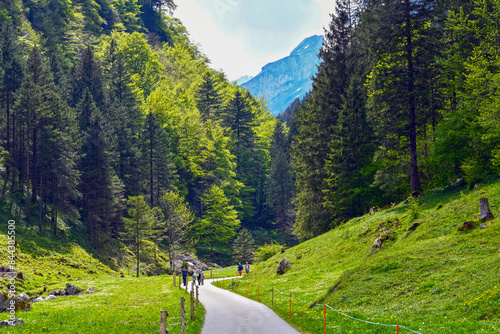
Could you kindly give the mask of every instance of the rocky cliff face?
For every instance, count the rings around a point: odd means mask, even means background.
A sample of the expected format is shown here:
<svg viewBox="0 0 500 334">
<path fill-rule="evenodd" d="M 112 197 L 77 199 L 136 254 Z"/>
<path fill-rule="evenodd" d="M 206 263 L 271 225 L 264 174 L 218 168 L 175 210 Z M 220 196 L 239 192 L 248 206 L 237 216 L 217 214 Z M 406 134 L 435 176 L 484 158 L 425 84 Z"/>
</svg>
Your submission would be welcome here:
<svg viewBox="0 0 500 334">
<path fill-rule="evenodd" d="M 317 55 L 322 45 L 323 36 L 315 35 L 304 40 L 293 50 L 289 56 L 274 62 L 268 64 L 263 67 L 261 72 L 255 77 L 242 85 L 250 90 L 255 97 L 264 96 L 268 102 L 272 114 L 276 115 L 283 112 L 295 99 L 303 97 L 311 88 L 312 83 L 311 78 L 316 73 L 319 62 Z"/>
</svg>

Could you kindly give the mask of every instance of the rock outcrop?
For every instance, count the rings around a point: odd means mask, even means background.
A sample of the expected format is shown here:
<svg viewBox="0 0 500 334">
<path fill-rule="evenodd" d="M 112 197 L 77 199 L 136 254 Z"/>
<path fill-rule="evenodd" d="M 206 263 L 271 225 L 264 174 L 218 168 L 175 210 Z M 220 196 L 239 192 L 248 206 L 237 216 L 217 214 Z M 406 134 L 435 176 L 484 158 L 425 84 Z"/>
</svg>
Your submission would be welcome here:
<svg viewBox="0 0 500 334">
<path fill-rule="evenodd" d="M 288 260 L 284 259 L 282 259 L 277 268 L 277 274 L 281 275 L 285 273 L 287 269 L 291 266 L 291 264 Z"/>
</svg>

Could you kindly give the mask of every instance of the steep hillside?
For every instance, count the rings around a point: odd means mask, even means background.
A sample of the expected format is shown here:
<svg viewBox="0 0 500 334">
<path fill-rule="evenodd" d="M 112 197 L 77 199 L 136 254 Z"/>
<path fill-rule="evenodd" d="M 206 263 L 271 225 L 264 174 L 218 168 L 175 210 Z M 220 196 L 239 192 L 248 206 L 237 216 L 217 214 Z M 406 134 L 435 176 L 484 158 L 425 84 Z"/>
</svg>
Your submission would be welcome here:
<svg viewBox="0 0 500 334">
<path fill-rule="evenodd" d="M 500 181 L 472 191 L 455 186 L 434 190 L 425 195 L 419 202 L 401 203 L 379 212 L 354 219 L 325 234 L 289 249 L 254 267 L 247 279 L 252 282 L 251 289 L 257 299 L 256 283 L 262 284 L 260 298 L 269 303 L 271 296 L 264 296 L 271 286 L 286 293 L 291 292 L 302 301 L 294 300 L 292 324 L 316 334 L 322 329 L 323 322 L 315 318 L 323 312 L 307 309 L 311 302 L 326 303 L 333 308 L 360 319 L 385 324 L 399 324 L 422 333 L 497 333 L 500 321 L 500 221 L 497 217 L 480 228 L 480 220 L 474 218 L 479 212 L 479 198 L 485 197 L 489 199 L 492 212 L 497 216 L 500 208 Z M 329 311 L 331 326 L 342 328 L 341 333 L 359 332 L 366 333 L 394 333 L 395 328 L 379 326 L 342 317 L 333 318 L 337 313 Z M 285 257 L 293 264 L 284 275 L 276 275 L 277 263 Z M 288 318 L 288 302 L 281 307 L 277 305 L 277 312 Z M 475 222 L 472 230 L 459 231 L 466 221 Z M 247 290 L 247 283 L 242 281 L 240 293 L 245 294 Z M 380 247 L 374 246 L 376 241 L 384 239 Z"/>
<path fill-rule="evenodd" d="M 281 113 L 296 99 L 302 98 L 311 88 L 311 78 L 316 72 L 319 61 L 317 55 L 322 45 L 323 36 L 316 35 L 305 39 L 286 57 L 277 61 L 265 65 L 257 76 L 243 84 L 255 96 L 264 96 L 269 104 L 270 110 L 273 115 Z"/>
</svg>

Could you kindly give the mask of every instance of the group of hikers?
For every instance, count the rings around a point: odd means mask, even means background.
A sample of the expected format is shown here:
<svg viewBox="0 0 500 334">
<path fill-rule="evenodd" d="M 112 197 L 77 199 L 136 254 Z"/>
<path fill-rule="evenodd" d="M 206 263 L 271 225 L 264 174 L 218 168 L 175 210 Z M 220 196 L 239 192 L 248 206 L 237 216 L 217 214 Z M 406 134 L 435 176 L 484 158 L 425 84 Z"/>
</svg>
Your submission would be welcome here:
<svg viewBox="0 0 500 334">
<path fill-rule="evenodd" d="M 237 269 L 240 277 L 241 275 L 242 277 L 243 265 L 240 264 L 242 263 L 238 263 L 238 266 Z M 247 275 L 250 271 L 250 267 L 248 263 L 247 261 L 244 267 L 246 273 Z"/>
<path fill-rule="evenodd" d="M 193 280 L 193 284 L 196 285 L 196 280 L 198 280 L 198 285 L 204 285 L 204 278 L 205 280 L 204 274 L 200 267 L 199 267 L 191 273 L 192 278 Z M 188 270 L 188 266 L 183 265 L 181 271 L 183 279 L 184 284 L 186 287 L 187 283 L 187 279 L 189 271 Z"/>
<path fill-rule="evenodd" d="M 184 263 L 181 268 L 181 272 L 183 280 L 184 286 L 188 285 L 187 284 L 188 278 L 188 274 L 192 275 L 193 284 L 196 285 L 196 281 L 198 281 L 198 285 L 204 285 L 204 278 L 205 280 L 204 274 L 200 266 L 196 270 L 193 270 L 190 274 L 187 263 Z M 247 275 L 250 271 L 250 266 L 247 261 L 244 267 L 241 263 L 238 263 L 237 269 L 240 277 L 242 275 L 243 268 L 245 271 Z"/>
</svg>

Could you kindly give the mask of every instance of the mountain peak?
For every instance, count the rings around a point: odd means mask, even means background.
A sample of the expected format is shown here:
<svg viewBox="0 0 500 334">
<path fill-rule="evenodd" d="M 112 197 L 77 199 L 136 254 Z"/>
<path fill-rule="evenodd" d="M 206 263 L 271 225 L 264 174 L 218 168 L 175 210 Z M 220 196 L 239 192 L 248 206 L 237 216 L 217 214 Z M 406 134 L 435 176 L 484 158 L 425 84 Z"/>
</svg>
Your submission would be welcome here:
<svg viewBox="0 0 500 334">
<path fill-rule="evenodd" d="M 323 36 L 321 35 L 315 35 L 304 39 L 290 54 L 290 56 L 299 55 L 301 55 L 305 53 L 311 52 L 311 50 L 317 51 L 321 48 L 323 40 Z"/>
<path fill-rule="evenodd" d="M 319 35 L 314 35 L 303 40 L 298 46 L 294 48 L 290 55 L 281 59 L 265 65 L 260 73 L 252 79 L 242 84 L 245 87 L 256 97 L 264 96 L 268 103 L 271 113 L 274 115 L 280 114 L 297 98 L 301 99 L 312 88 L 312 78 L 316 73 L 320 60 L 317 55 L 322 45 L 323 40 L 323 36 Z"/>
</svg>

